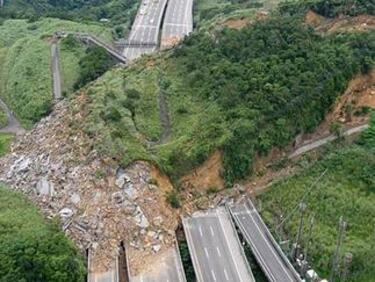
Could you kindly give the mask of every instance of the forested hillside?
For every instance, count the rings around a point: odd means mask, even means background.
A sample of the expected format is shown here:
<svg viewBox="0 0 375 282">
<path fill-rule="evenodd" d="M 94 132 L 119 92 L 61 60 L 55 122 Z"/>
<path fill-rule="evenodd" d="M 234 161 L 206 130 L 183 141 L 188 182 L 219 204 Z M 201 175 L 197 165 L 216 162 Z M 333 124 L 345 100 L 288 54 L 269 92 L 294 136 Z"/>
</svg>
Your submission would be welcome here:
<svg viewBox="0 0 375 282">
<path fill-rule="evenodd" d="M 286 146 L 298 133 L 312 131 L 322 120 L 336 99 L 345 89 L 349 80 L 356 74 L 367 71 L 372 68 L 375 52 L 375 33 L 342 34 L 322 37 L 303 24 L 299 17 L 285 16 L 275 17 L 259 22 L 239 30 L 226 28 L 211 33 L 203 32 L 194 34 L 167 56 L 156 58 L 149 64 L 143 61 L 123 71 L 115 71 L 108 74 L 87 90 L 90 100 L 86 107 L 88 115 L 86 127 L 90 136 L 97 136 L 99 150 L 127 164 L 137 159 L 146 159 L 154 161 L 175 180 L 201 163 L 216 150 L 221 150 L 224 160 L 224 176 L 228 185 L 250 173 L 254 157 L 258 154 L 266 154 L 271 148 Z M 158 141 L 164 129 L 159 119 L 158 94 L 163 93 L 167 99 L 172 122 L 171 137 L 167 142 L 149 147 L 149 141 Z"/>
<path fill-rule="evenodd" d="M 34 20 L 41 17 L 52 17 L 77 21 L 87 20 L 90 21 L 98 21 L 104 18 L 110 20 L 109 25 L 118 25 L 120 24 L 129 27 L 136 13 L 139 2 L 139 0 L 129 0 L 125 1 L 117 0 L 98 0 L 94 1 L 90 0 L 36 0 L 4 0 L 4 9 L 0 9 L 0 17 L 9 18 L 25 18 Z"/>
<path fill-rule="evenodd" d="M 342 215 L 348 226 L 340 256 L 341 261 L 345 253 L 349 252 L 353 253 L 353 261 L 349 271 L 349 281 L 362 282 L 374 281 L 375 273 L 375 261 L 372 254 L 375 253 L 375 236 L 374 232 L 375 220 L 375 179 L 374 175 L 375 167 L 375 116 L 373 116 L 371 128 L 362 135 L 357 144 L 338 147 L 321 152 L 322 159 L 316 163 L 309 166 L 296 176 L 286 179 L 270 188 L 268 192 L 261 196 L 264 215 L 272 229 L 277 225 L 281 215 L 285 218 L 301 200 L 304 195 L 307 206 L 306 218 L 315 217 L 312 238 L 312 243 L 309 249 L 309 255 L 312 259 L 312 263 L 322 276 L 328 277 L 331 265 L 332 257 L 336 246 L 339 219 Z M 282 231 L 290 238 L 296 237 L 300 215 L 298 211 L 286 223 Z M 303 239 L 303 246 L 307 246 L 309 224 L 309 220 L 306 220 Z M 327 168 L 327 173 L 309 193 L 310 187 Z M 306 164 L 307 160 L 301 162 Z"/>
<path fill-rule="evenodd" d="M 286 1 L 281 4 L 281 11 L 291 13 L 293 14 L 298 13 L 303 13 L 310 9 L 314 11 L 323 16 L 331 18 L 341 15 L 354 16 L 362 14 L 375 15 L 375 2 L 370 0 L 333 0 L 329 1 L 323 0 L 302 0 L 300 1 Z"/>
</svg>

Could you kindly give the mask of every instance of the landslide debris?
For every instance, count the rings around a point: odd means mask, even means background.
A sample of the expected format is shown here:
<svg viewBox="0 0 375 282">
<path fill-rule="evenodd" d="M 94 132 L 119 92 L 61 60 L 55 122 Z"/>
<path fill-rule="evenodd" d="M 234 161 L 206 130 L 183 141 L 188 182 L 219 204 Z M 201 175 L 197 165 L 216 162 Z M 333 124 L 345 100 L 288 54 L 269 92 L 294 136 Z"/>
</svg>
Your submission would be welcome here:
<svg viewBox="0 0 375 282">
<path fill-rule="evenodd" d="M 69 107 L 64 101 L 57 104 L 53 113 L 39 122 L 35 128 L 18 139 L 12 146 L 11 153 L 0 159 L 0 180 L 15 190 L 20 191 L 39 206 L 44 215 L 49 218 L 59 218 L 65 232 L 83 252 L 88 248 L 93 249 L 95 269 L 107 269 L 113 260 L 114 251 L 122 240 L 136 251 L 136 256 L 130 259 L 136 265 L 145 258 L 165 249 L 173 244 L 178 214 L 170 208 L 165 199 L 165 195 L 172 187 L 158 170 L 148 163 L 136 162 L 126 168 L 119 167 L 114 161 L 103 158 L 93 149 L 92 140 L 83 132 L 79 124 L 82 124 L 82 116 L 79 110 L 80 104 L 85 103 L 85 96 L 80 95 L 75 106 Z"/>
</svg>

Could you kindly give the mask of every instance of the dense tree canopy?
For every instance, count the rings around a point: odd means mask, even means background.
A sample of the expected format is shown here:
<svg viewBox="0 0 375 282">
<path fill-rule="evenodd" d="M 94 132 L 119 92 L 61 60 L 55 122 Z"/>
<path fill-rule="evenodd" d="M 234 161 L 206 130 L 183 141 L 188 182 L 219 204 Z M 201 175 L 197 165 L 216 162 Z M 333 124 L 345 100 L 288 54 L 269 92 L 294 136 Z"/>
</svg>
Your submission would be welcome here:
<svg viewBox="0 0 375 282">
<path fill-rule="evenodd" d="M 284 12 L 293 13 L 291 14 L 305 12 L 309 9 L 311 9 L 321 15 L 327 17 L 336 17 L 340 15 L 345 15 L 354 16 L 358 15 L 363 14 L 375 15 L 375 1 L 369 0 L 309 0 L 303 0 L 299 1 L 286 1 L 281 4 L 281 11 Z"/>
<path fill-rule="evenodd" d="M 17 281 L 32 282 L 73 282 L 84 281 L 85 273 L 84 265 L 82 259 L 72 244 L 58 228 L 56 225 L 44 220 L 35 207 L 34 207 L 21 196 L 8 190 L 0 185 L 0 282 L 13 282 Z"/>
<path fill-rule="evenodd" d="M 13 18 L 20 18 L 35 19 L 41 17 L 54 17 L 73 20 L 99 20 L 102 18 L 106 18 L 111 19 L 112 23 L 115 24 L 125 23 L 135 16 L 137 5 L 138 7 L 139 0 L 129 0 L 125 1 L 115 0 L 4 0 L 4 9 L 0 9 L 0 17 Z"/>
<path fill-rule="evenodd" d="M 175 51 L 174 56 L 182 66 L 181 70 L 193 89 L 192 93 L 219 105 L 223 117 L 230 126 L 231 133 L 223 147 L 226 179 L 231 183 L 235 179 L 243 177 L 248 173 L 255 153 L 265 153 L 275 146 L 284 146 L 298 133 L 312 130 L 320 123 L 339 94 L 344 91 L 348 81 L 355 73 L 371 68 L 375 53 L 374 34 L 341 35 L 337 37 L 321 37 L 315 34 L 313 30 L 303 25 L 295 17 L 281 17 L 257 23 L 240 30 L 224 29 L 212 35 L 204 34 L 197 34 L 190 37 L 185 41 L 183 46 Z"/>
</svg>

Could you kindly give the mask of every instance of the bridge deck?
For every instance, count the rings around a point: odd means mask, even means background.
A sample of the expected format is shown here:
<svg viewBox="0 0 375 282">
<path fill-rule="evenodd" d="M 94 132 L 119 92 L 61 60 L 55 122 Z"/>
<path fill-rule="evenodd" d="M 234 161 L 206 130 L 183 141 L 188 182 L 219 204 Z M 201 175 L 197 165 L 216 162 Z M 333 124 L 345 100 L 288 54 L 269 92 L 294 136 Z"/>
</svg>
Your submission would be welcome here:
<svg viewBox="0 0 375 282">
<path fill-rule="evenodd" d="M 131 30 L 128 40 L 129 43 L 134 42 L 138 44 L 143 42 L 148 44 L 153 43 L 157 46 L 158 45 L 159 33 L 160 28 L 163 14 L 168 0 L 143 0 L 139 9 Z M 126 47 L 123 54 L 125 57 L 131 60 L 141 56 L 143 54 L 153 52 L 157 47 L 146 48 L 135 46 L 137 47 Z"/>
<path fill-rule="evenodd" d="M 286 257 L 285 257 L 270 233 L 253 204 L 249 200 L 249 202 L 231 206 L 230 210 L 233 217 L 244 237 L 252 249 L 253 253 L 264 272 L 270 281 L 278 281 L 289 282 L 301 281 L 301 280 L 291 264 Z"/>
<path fill-rule="evenodd" d="M 187 35 L 193 30 L 193 0 L 169 0 L 166 12 L 162 30 L 161 44 L 161 48 L 166 48 L 171 47 L 177 43 Z"/>
<path fill-rule="evenodd" d="M 198 282 L 215 282 L 219 281 L 238 282 L 242 282 L 255 281 L 246 260 L 230 218 L 229 215 L 224 208 L 217 208 L 217 209 L 201 213 L 196 213 L 190 218 L 183 218 L 183 225 L 188 243 L 189 251 L 191 255 Z"/>
</svg>

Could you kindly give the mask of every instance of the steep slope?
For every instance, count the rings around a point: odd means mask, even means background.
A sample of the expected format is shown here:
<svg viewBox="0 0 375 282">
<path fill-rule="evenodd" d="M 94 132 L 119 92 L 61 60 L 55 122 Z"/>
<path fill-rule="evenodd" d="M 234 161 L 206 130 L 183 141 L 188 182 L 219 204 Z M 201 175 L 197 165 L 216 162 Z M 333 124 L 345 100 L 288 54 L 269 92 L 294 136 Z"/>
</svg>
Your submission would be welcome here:
<svg viewBox="0 0 375 282">
<path fill-rule="evenodd" d="M 331 267 L 332 256 L 336 247 L 339 217 L 343 216 L 348 225 L 340 257 L 341 261 L 345 253 L 350 252 L 354 255 L 349 270 L 349 281 L 372 281 L 375 274 L 375 263 L 371 254 L 375 251 L 373 228 L 375 224 L 375 179 L 374 175 L 375 167 L 375 153 L 374 148 L 375 134 L 375 119 L 373 119 L 370 129 L 364 133 L 357 144 L 337 148 L 323 151 L 318 162 L 306 166 L 307 158 L 304 162 L 306 168 L 295 176 L 286 179 L 270 187 L 267 193 L 261 196 L 263 210 L 263 214 L 272 228 L 280 224 L 281 215 L 285 218 L 306 194 L 305 201 L 307 208 L 305 218 L 315 217 L 311 245 L 308 249 L 310 259 L 314 267 L 327 278 Z M 284 225 L 279 236 L 288 235 L 288 238 L 296 238 L 300 213 L 296 212 Z M 308 193 L 311 185 L 325 169 L 328 169 L 327 173 L 312 190 Z M 307 246 L 309 224 L 307 219 L 304 227 L 303 246 Z"/>
<path fill-rule="evenodd" d="M 59 218 L 62 223 L 61 227 L 80 249 L 84 253 L 87 248 L 91 248 L 95 256 L 95 265 L 105 268 L 113 260 L 114 252 L 121 241 L 131 244 L 135 249 L 131 262 L 136 266 L 146 257 L 173 245 L 174 233 L 177 223 L 178 213 L 172 210 L 166 200 L 168 193 L 173 189 L 163 175 L 152 165 L 139 161 L 124 169 L 108 158 L 101 158 L 93 146 L 93 141 L 82 131 L 81 126 L 84 122 L 81 109 L 87 101 L 87 97 L 83 94 L 77 98 L 74 108 L 70 108 L 63 102 L 57 104 L 52 115 L 42 120 L 35 128 L 18 139 L 12 146 L 11 153 L 0 159 L 0 181 L 4 182 L 14 189 L 22 192 L 31 200 L 37 204 L 46 218 Z"/>
<path fill-rule="evenodd" d="M 340 93 L 344 92 L 348 82 L 357 72 L 370 70 L 375 53 L 374 33 L 346 34 L 338 36 L 320 36 L 303 24 L 299 18 L 289 17 L 274 17 L 237 30 L 225 28 L 210 33 L 204 32 L 193 34 L 180 47 L 160 57 L 145 58 L 126 70 L 114 70 L 86 89 L 89 99 L 85 109 L 85 129 L 97 142 L 99 152 L 112 156 L 126 165 L 138 159 L 154 161 L 176 181 L 182 176 L 204 161 L 217 150 L 223 151 L 223 175 L 228 185 L 250 173 L 255 154 L 266 154 L 271 148 L 286 146 L 298 133 L 311 131 L 322 121 Z M 170 141 L 163 144 L 151 144 L 159 139 L 162 133 L 162 127 L 159 119 L 158 96 L 161 91 L 165 94 L 172 126 Z"/>
</svg>

